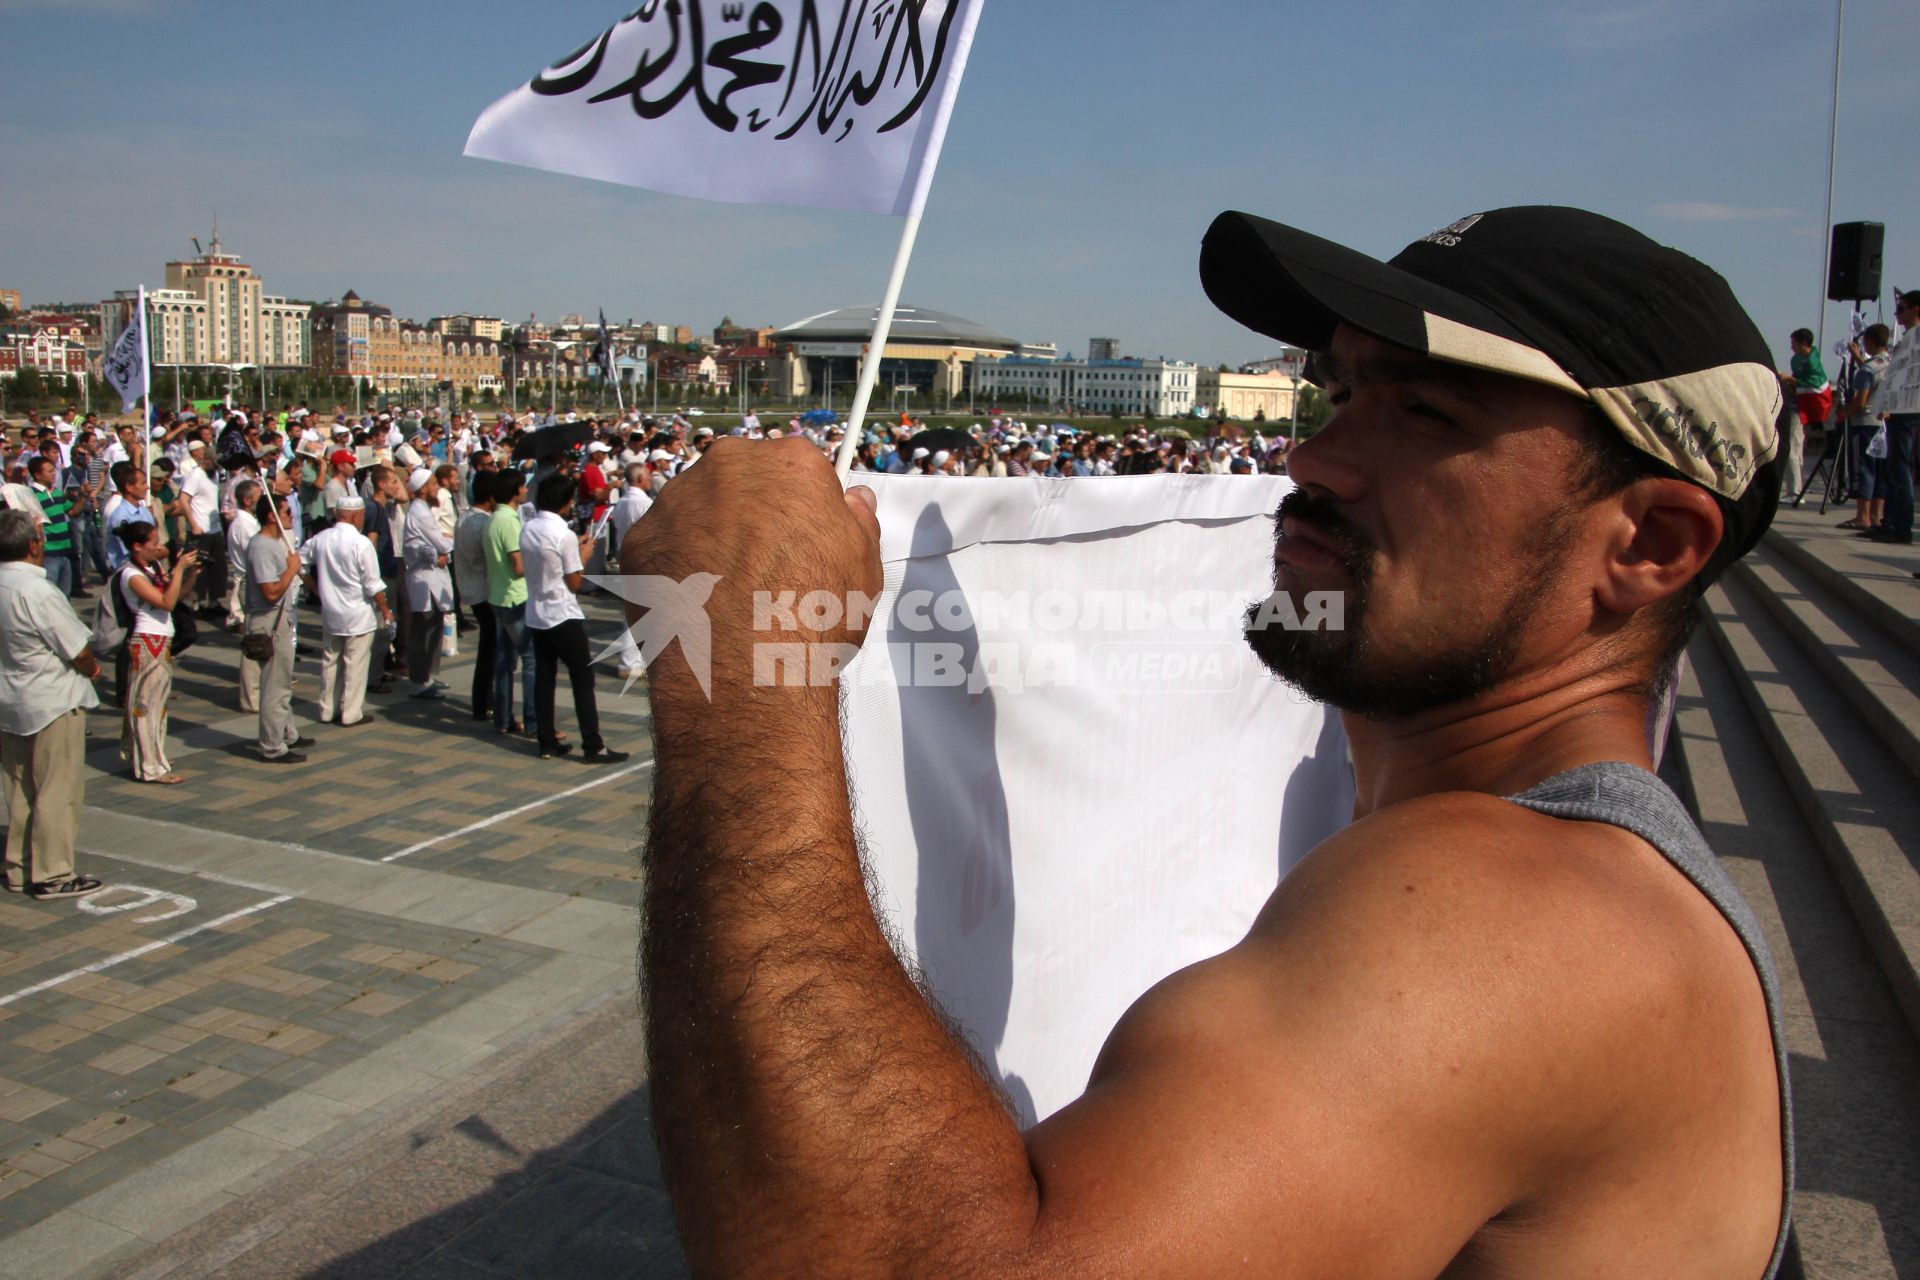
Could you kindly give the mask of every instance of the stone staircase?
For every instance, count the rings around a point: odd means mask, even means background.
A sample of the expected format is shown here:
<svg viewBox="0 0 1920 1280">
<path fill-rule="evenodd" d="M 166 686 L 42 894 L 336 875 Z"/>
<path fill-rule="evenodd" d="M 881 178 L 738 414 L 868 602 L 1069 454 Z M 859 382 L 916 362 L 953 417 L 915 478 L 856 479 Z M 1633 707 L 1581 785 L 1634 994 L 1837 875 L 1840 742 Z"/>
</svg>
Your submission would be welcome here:
<svg viewBox="0 0 1920 1280">
<path fill-rule="evenodd" d="M 1697 814 L 1705 833 L 1767 929 L 1784 984 L 1799 1151 L 1796 1232 L 1787 1273 L 1810 1277 L 1911 1277 L 1920 1280 L 1920 579 L 1920 549 L 1869 544 L 1833 527 L 1851 511 L 1783 510 L 1764 543 L 1707 594 L 1663 770 Z"/>
</svg>

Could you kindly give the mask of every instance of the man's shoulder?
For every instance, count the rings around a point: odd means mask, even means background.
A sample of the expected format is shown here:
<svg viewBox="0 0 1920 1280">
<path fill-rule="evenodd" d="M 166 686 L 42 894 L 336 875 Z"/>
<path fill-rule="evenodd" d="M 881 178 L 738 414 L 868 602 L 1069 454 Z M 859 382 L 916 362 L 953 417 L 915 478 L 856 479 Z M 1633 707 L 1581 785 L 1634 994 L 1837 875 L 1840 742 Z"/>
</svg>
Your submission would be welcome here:
<svg viewBox="0 0 1920 1280">
<path fill-rule="evenodd" d="M 1514 1090 L 1532 1089 L 1528 1070 L 1550 1064 L 1592 1078 L 1583 1086 L 1621 1106 L 1634 1105 L 1641 1087 L 1727 1049 L 1700 1010 L 1733 1010 L 1766 1024 L 1758 980 L 1740 940 L 1713 904 L 1653 846 L 1617 826 L 1549 817 L 1488 794 L 1451 793 L 1402 802 L 1371 815 L 1324 842 L 1288 876 L 1263 909 L 1243 948 L 1271 962 L 1251 970 L 1277 982 L 1318 984 L 1334 1001 L 1395 1015 L 1388 1037 L 1441 1035 L 1454 1017 L 1470 1017 L 1476 1030 L 1455 1049 L 1478 1062 L 1486 1080 L 1498 1077 Z"/>
<path fill-rule="evenodd" d="M 1292 886 L 1313 890 L 1315 907 L 1351 925 L 1416 930 L 1422 947 L 1482 951 L 1491 946 L 1538 946 L 1554 964 L 1586 964 L 1591 958 L 1569 943 L 1569 930 L 1602 925 L 1613 932 L 1606 951 L 1626 933 L 1655 938 L 1684 919 L 1717 910 L 1650 844 L 1618 826 L 1552 817 L 1485 793 L 1447 792 L 1406 800 L 1369 815 L 1322 843 L 1274 895 L 1282 902 Z"/>
</svg>

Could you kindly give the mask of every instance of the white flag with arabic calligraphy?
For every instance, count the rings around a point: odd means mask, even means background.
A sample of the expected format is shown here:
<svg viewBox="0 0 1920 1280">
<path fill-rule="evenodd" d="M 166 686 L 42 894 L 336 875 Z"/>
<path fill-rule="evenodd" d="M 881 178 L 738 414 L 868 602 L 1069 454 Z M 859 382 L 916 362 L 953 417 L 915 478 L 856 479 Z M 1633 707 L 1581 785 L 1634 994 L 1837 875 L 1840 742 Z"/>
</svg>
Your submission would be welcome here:
<svg viewBox="0 0 1920 1280">
<path fill-rule="evenodd" d="M 937 162 L 983 0 L 649 0 L 616 24 L 484 111 L 469 136 L 466 155 L 687 196 L 736 203 L 773 203 L 918 216 Z"/>
<path fill-rule="evenodd" d="M 118 339 L 107 353 L 103 362 L 104 380 L 119 393 L 123 402 L 123 412 L 130 412 L 150 388 L 150 371 L 147 343 L 145 296 L 143 286 L 140 290 L 134 313 Z"/>
</svg>

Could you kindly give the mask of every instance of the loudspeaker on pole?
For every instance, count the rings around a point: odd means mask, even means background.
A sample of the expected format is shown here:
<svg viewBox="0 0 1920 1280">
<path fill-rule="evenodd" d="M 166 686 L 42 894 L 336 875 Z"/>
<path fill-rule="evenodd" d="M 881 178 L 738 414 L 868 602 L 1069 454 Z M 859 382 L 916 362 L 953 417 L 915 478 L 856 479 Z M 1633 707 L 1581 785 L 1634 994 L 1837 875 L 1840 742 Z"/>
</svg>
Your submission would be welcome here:
<svg viewBox="0 0 1920 1280">
<path fill-rule="evenodd" d="M 1878 297 L 1880 292 L 1884 239 L 1884 223 L 1863 221 L 1833 225 L 1827 298 L 1832 301 L 1859 301 Z"/>
</svg>

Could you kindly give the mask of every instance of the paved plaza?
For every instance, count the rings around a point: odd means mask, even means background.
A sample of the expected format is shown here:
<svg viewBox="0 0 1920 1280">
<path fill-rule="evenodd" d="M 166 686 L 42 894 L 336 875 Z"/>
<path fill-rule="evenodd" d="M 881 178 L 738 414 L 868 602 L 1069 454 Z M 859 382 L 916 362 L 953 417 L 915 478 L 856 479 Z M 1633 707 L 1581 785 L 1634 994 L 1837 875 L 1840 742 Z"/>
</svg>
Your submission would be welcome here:
<svg viewBox="0 0 1920 1280">
<path fill-rule="evenodd" d="M 267 765 L 252 752 L 255 718 L 237 711 L 235 640 L 202 623 L 202 642 L 180 659 L 172 708 L 172 760 L 189 783 L 172 789 L 132 783 L 118 754 L 119 714 L 107 706 L 91 714 L 80 868 L 111 887 L 78 905 L 0 898 L 0 1276 L 28 1280 L 76 1275 L 390 1275 L 434 1257 L 432 1274 L 522 1274 L 528 1240 L 473 1240 L 450 1252 L 455 1206 L 475 1198 L 494 1207 L 538 1183 L 569 1225 L 576 1274 L 634 1274 L 632 1259 L 648 1248 L 679 1270 L 651 1165 L 634 1003 L 640 849 L 651 770 L 644 697 L 601 667 L 600 700 L 608 741 L 634 755 L 619 767 L 539 760 L 529 739 L 500 737 L 470 718 L 471 635 L 441 673 L 453 688 L 443 703 L 376 696 L 369 726 L 305 728 L 319 739 L 306 766 Z M 296 1257 L 275 1255 L 262 1195 L 306 1196 L 298 1222 L 310 1229 L 341 1196 L 357 1206 L 322 1243 L 303 1231 Z M 596 1211 L 629 1235 L 644 1220 L 652 1235 L 624 1240 L 601 1271 L 588 1263 Z M 295 713 L 312 713 L 318 661 L 299 660 Z M 589 605 L 596 642 L 617 634 L 613 609 Z M 218 1231 L 222 1211 L 244 1198 L 248 1229 Z M 301 611 L 303 644 L 318 644 L 317 615 Z M 658 1202 L 651 1218 L 631 1213 L 630 1196 Z M 562 731 L 572 731 L 565 681 L 560 693 Z"/>
</svg>

